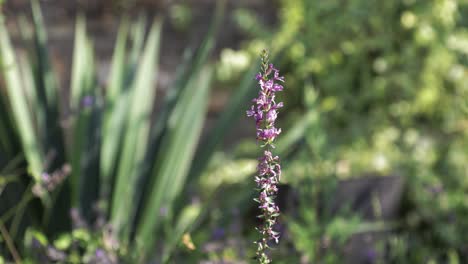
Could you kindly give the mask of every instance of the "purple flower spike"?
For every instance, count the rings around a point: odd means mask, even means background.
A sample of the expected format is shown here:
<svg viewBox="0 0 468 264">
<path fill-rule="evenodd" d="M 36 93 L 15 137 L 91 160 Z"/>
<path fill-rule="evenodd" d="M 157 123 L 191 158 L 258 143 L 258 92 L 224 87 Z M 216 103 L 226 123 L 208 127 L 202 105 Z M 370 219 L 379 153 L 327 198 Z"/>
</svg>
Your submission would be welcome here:
<svg viewBox="0 0 468 264">
<path fill-rule="evenodd" d="M 257 228 L 262 237 L 256 242 L 257 246 L 256 257 L 260 264 L 271 263 L 271 260 L 265 251 L 269 248 L 269 241 L 279 242 L 280 233 L 273 230 L 276 220 L 279 215 L 279 208 L 275 203 L 274 199 L 278 191 L 277 185 L 280 179 L 281 169 L 278 156 L 273 156 L 271 151 L 274 147 L 273 143 L 277 136 L 281 133 L 281 129 L 274 126 L 278 115 L 278 109 L 283 107 L 283 102 L 275 103 L 275 93 L 283 90 L 283 86 L 274 82 L 279 81 L 284 83 L 284 77 L 279 76 L 279 70 L 272 65 L 268 63 L 268 53 L 264 50 L 261 55 L 262 63 L 262 72 L 256 75 L 256 79 L 260 87 L 259 96 L 251 101 L 255 104 L 247 112 L 247 116 L 255 118 L 257 135 L 257 140 L 262 142 L 261 146 L 267 148 L 259 159 L 255 181 L 260 194 L 254 200 L 259 203 L 258 208 L 262 211 L 258 218 L 263 219 L 263 225 Z M 273 73 L 273 77 L 269 76 Z"/>
</svg>

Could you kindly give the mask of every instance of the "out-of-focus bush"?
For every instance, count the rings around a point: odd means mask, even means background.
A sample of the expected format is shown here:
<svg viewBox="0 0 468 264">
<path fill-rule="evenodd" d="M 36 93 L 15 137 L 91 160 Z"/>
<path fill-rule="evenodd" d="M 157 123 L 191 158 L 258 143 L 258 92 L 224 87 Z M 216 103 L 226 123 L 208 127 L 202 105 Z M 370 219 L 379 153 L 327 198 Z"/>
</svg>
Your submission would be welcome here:
<svg viewBox="0 0 468 264">
<path fill-rule="evenodd" d="M 266 46 L 278 53 L 286 79 L 285 105 L 290 117 L 281 121 L 288 124 L 302 123 L 312 112 L 320 116 L 320 133 L 314 135 L 309 128 L 303 130 L 303 142 L 325 141 L 325 149 L 316 156 L 315 148 L 294 152 L 300 155 L 285 162 L 284 180 L 302 189 L 301 178 L 335 176 L 342 178 L 354 177 L 369 172 L 376 172 L 383 175 L 395 173 L 403 177 L 406 183 L 404 210 L 396 236 L 389 240 L 389 260 L 416 262 L 468 259 L 467 237 L 463 235 L 468 231 L 468 178 L 466 162 L 468 158 L 468 135 L 467 131 L 468 105 L 466 99 L 468 95 L 468 2 L 455 0 L 339 1 L 280 0 L 278 22 L 274 25 L 263 25 L 253 14 L 243 10 L 238 11 L 234 18 L 242 29 L 254 37 L 245 46 L 248 52 Z M 318 101 L 311 106 L 305 100 L 312 90 Z"/>
<path fill-rule="evenodd" d="M 468 7 L 466 2 L 449 0 L 425 1 L 337 1 L 282 1 L 281 24 L 297 30 L 287 45 L 283 62 L 289 69 L 290 74 L 286 76 L 290 87 L 297 94 L 289 96 L 287 105 L 303 106 L 300 100 L 302 92 L 310 82 L 317 92 L 322 120 L 330 145 L 338 158 L 335 168 L 337 174 L 346 177 L 368 171 L 397 172 L 408 181 L 408 211 L 402 220 L 402 236 L 406 238 L 407 245 L 403 259 L 413 262 L 467 257 L 466 238 L 463 234 L 467 232 L 467 169 L 468 152 L 464 146 L 468 143 L 466 126 L 467 116 L 468 74 L 466 16 Z M 272 38 L 280 40 L 284 36 L 280 33 Z"/>
</svg>

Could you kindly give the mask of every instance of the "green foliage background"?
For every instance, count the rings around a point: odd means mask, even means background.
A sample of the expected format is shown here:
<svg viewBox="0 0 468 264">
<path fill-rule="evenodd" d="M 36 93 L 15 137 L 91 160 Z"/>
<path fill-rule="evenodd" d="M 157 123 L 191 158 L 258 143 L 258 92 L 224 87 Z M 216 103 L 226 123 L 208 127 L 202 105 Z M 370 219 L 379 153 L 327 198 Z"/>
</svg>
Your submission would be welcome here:
<svg viewBox="0 0 468 264">
<path fill-rule="evenodd" d="M 386 253 L 385 263 L 439 263 L 443 261 L 462 261 L 467 259 L 466 241 L 468 204 L 467 130 L 468 102 L 468 2 L 463 0 L 334 1 L 278 0 L 278 21 L 274 24 L 264 24 L 250 11 L 243 9 L 236 10 L 234 18 L 240 27 L 253 38 L 245 44 L 245 51 L 234 51 L 232 56 L 241 57 L 264 46 L 279 52 L 279 67 L 285 75 L 288 84 L 284 98 L 289 116 L 282 123 L 290 130 L 294 123 L 308 123 L 303 130 L 303 144 L 292 159 L 285 161 L 285 180 L 300 190 L 312 179 L 313 185 L 323 178 L 345 179 L 371 173 L 383 175 L 396 174 L 405 180 L 404 210 L 394 236 L 386 241 L 391 253 Z M 311 262 L 342 263 L 336 259 L 318 258 L 312 241 L 323 239 L 328 219 L 317 219 L 321 215 L 302 209 L 303 213 L 288 220 L 294 221 L 291 241 Z"/>
</svg>

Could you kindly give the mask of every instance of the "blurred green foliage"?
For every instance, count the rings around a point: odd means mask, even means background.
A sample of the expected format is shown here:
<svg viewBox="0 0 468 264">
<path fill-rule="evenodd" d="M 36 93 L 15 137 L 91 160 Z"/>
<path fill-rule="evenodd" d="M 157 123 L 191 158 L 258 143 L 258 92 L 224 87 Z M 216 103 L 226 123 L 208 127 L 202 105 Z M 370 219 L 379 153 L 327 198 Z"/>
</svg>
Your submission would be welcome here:
<svg viewBox="0 0 468 264">
<path fill-rule="evenodd" d="M 264 24 L 250 10 L 240 9 L 235 12 L 234 19 L 243 30 L 252 37 L 244 46 L 250 57 L 265 46 L 279 53 L 280 69 L 285 72 L 286 88 L 283 98 L 288 116 L 281 121 L 285 131 L 297 129 L 297 137 L 303 144 L 299 148 L 285 151 L 294 154 L 283 162 L 285 167 L 284 180 L 301 192 L 310 179 L 335 178 L 341 179 L 374 173 L 380 175 L 396 174 L 404 178 L 406 184 L 401 218 L 394 236 L 385 241 L 389 247 L 388 260 L 400 263 L 443 262 L 457 263 L 468 258 L 467 241 L 468 223 L 467 127 L 468 105 L 466 99 L 468 95 L 468 2 L 462 0 L 334 1 L 279 0 L 278 20 L 274 25 Z M 315 236 L 309 233 L 315 230 L 315 219 L 303 208 L 303 219 L 298 218 L 298 224 L 291 217 L 286 224 L 293 226 L 295 234 L 309 234 L 290 241 L 307 255 L 315 253 L 302 246 Z M 240 56 L 246 51 L 233 51 L 233 55 Z M 221 60 L 221 68 L 230 66 Z M 309 123 L 299 129 L 299 123 Z M 310 203 L 301 199 L 298 203 Z M 315 210 L 318 206 L 311 206 L 310 210 Z M 336 259 L 329 263 L 341 263 Z"/>
<path fill-rule="evenodd" d="M 465 259 L 468 253 L 466 249 L 467 215 L 468 211 L 466 162 L 468 153 L 465 146 L 468 142 L 466 125 L 467 115 L 468 69 L 466 20 L 468 9 L 466 1 L 441 0 L 431 1 L 350 1 L 346 3 L 339 1 L 283 1 L 280 23 L 297 30 L 284 55 L 283 64 L 288 70 L 286 77 L 293 92 L 289 93 L 286 106 L 303 108 L 302 95 L 311 84 L 318 95 L 318 108 L 329 143 L 328 147 L 335 155 L 333 171 L 341 177 L 348 177 L 371 171 L 398 173 L 407 180 L 406 200 L 408 209 L 403 216 L 401 236 L 408 242 L 403 259 L 409 263 L 441 260 L 455 257 Z M 282 37 L 281 32 L 272 39 Z"/>
</svg>

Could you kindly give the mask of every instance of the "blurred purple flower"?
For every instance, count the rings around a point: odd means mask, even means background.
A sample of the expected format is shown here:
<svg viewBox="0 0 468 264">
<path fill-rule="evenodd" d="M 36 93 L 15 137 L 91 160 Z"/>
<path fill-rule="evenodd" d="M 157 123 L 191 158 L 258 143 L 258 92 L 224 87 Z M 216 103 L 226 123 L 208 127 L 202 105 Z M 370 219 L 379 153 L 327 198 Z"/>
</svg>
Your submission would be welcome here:
<svg viewBox="0 0 468 264">
<path fill-rule="evenodd" d="M 212 232 L 211 236 L 213 240 L 218 240 L 222 239 L 225 235 L 225 231 L 224 228 L 218 227 L 216 228 L 212 231 Z"/>
<path fill-rule="evenodd" d="M 84 96 L 81 100 L 81 107 L 89 107 L 93 105 L 95 101 L 95 98 L 93 96 L 87 95 L 88 96 Z"/>
<path fill-rule="evenodd" d="M 46 172 L 41 173 L 40 181 L 36 182 L 32 189 L 33 194 L 38 197 L 41 197 L 46 191 L 51 192 L 56 189 L 57 186 L 61 184 L 70 173 L 71 171 L 71 166 L 68 164 L 64 164 L 60 169 L 56 170 L 52 173 L 50 174 Z"/>
<path fill-rule="evenodd" d="M 163 207 L 160 208 L 159 212 L 160 216 L 163 216 L 164 217 L 168 215 L 168 208 L 163 206 Z"/>
<path fill-rule="evenodd" d="M 95 257 L 98 258 L 105 258 L 106 254 L 104 250 L 100 249 L 97 249 L 95 252 Z"/>
<path fill-rule="evenodd" d="M 375 249 L 371 248 L 366 251 L 365 257 L 368 263 L 374 263 L 376 262 L 378 257 L 378 253 Z"/>
<path fill-rule="evenodd" d="M 43 248 L 42 247 L 42 245 L 40 241 L 34 237 L 33 237 L 31 241 L 31 244 L 32 248 L 37 249 Z"/>
<path fill-rule="evenodd" d="M 71 208 L 69 213 L 70 215 L 71 220 L 73 228 L 77 229 L 79 228 L 83 228 L 87 226 L 86 222 L 83 218 L 78 208 Z"/>
<path fill-rule="evenodd" d="M 51 246 L 48 246 L 46 252 L 47 257 L 51 259 L 49 260 L 56 261 L 61 261 L 65 260 L 67 256 L 64 252 L 57 249 Z"/>
<path fill-rule="evenodd" d="M 432 185 L 427 188 L 427 191 L 434 195 L 436 195 L 441 193 L 445 190 L 444 189 L 442 185 Z"/>
</svg>

